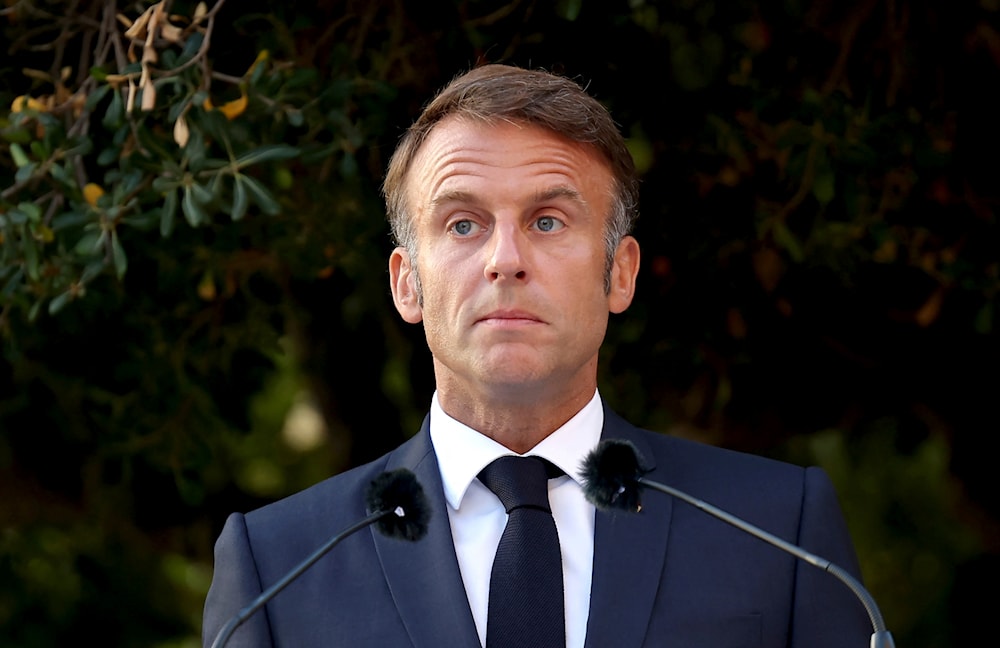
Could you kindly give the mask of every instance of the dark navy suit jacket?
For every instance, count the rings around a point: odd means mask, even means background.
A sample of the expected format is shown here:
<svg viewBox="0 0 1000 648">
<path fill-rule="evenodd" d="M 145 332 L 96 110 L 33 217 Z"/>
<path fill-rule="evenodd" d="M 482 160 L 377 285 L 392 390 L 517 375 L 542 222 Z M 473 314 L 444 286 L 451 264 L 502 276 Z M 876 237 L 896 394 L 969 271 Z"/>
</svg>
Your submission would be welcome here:
<svg viewBox="0 0 1000 648">
<path fill-rule="evenodd" d="M 214 577 L 205 605 L 203 641 L 209 647 L 224 623 L 334 535 L 365 518 L 365 493 L 371 480 L 384 471 L 405 467 L 414 473 L 431 501 L 432 515 L 426 537 L 415 542 L 389 538 L 371 527 L 349 536 L 238 628 L 227 647 L 474 648 L 480 645 L 454 550 L 438 466 L 426 419 L 419 434 L 382 458 L 329 479 L 299 493 L 249 513 L 231 515 L 216 543 Z M 591 601 L 586 648 L 693 647 L 720 648 L 864 648 L 873 631 L 865 608 L 838 579 L 689 505 L 655 491 L 645 491 L 640 514 L 597 512 Z M 638 429 L 605 408 L 604 438 L 629 439 L 653 471 L 646 477 L 690 493 L 834 563 L 860 578 L 857 561 L 832 484 L 822 469 L 801 467 Z"/>
</svg>

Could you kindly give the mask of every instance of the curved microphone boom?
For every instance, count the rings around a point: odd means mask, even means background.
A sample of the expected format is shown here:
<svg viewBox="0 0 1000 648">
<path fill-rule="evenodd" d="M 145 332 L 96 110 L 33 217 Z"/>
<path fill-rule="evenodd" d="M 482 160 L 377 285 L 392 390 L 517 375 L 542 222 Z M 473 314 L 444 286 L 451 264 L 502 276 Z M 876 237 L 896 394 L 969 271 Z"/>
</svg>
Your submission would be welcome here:
<svg viewBox="0 0 1000 648">
<path fill-rule="evenodd" d="M 825 559 L 811 553 L 704 501 L 671 487 L 643 477 L 649 471 L 641 466 L 638 453 L 633 444 L 625 440 L 605 439 L 586 458 L 582 465 L 584 492 L 588 500 L 600 509 L 619 509 L 638 513 L 641 509 L 640 489 L 646 487 L 668 494 L 781 549 L 810 564 L 835 576 L 855 594 L 867 611 L 873 627 L 870 648 L 894 648 L 893 638 L 886 628 L 880 612 L 872 596 L 849 572 Z"/>
<path fill-rule="evenodd" d="M 333 536 L 313 553 L 231 618 L 219 632 L 212 644 L 212 648 L 221 648 L 240 625 L 341 541 L 356 532 L 373 524 L 384 535 L 410 541 L 420 540 L 426 533 L 430 514 L 430 509 L 420 484 L 410 470 L 398 469 L 382 473 L 371 482 L 366 493 L 366 509 L 370 512 L 368 516 Z"/>
</svg>

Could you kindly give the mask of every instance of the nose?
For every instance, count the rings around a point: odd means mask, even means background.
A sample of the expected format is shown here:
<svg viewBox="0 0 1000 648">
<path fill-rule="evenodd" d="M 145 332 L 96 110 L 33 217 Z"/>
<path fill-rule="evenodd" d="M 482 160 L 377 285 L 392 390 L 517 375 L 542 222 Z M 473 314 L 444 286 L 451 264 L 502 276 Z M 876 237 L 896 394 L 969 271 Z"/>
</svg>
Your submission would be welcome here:
<svg viewBox="0 0 1000 648">
<path fill-rule="evenodd" d="M 488 255 L 484 270 L 485 275 L 488 281 L 511 280 L 523 280 L 527 277 L 524 251 L 526 242 L 524 233 L 515 225 L 504 224 L 495 226 L 491 239 L 491 245 L 488 249 Z"/>
</svg>

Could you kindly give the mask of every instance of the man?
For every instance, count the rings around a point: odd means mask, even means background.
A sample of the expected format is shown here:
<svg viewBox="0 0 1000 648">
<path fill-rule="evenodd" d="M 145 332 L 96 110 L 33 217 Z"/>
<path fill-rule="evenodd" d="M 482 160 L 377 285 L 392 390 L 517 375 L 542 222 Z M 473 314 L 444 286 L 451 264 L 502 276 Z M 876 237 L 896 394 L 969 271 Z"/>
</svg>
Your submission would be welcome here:
<svg viewBox="0 0 1000 648">
<path fill-rule="evenodd" d="M 636 213 L 636 178 L 624 141 L 606 110 L 572 81 L 549 73 L 488 64 L 455 79 L 428 106 L 402 139 L 390 163 L 384 187 L 391 228 L 399 245 L 389 258 L 390 286 L 396 308 L 407 323 L 422 323 L 432 356 L 437 389 L 421 431 L 390 454 L 255 512 L 231 515 L 217 543 L 215 575 L 205 608 L 204 637 L 207 646 L 227 620 L 341 529 L 365 518 L 364 489 L 381 472 L 405 467 L 416 475 L 431 503 L 428 537 L 409 544 L 367 529 L 344 540 L 236 631 L 230 646 L 483 647 L 494 633 L 491 579 L 508 514 L 481 471 L 502 455 L 543 457 L 564 474 L 548 481 L 548 497 L 558 534 L 563 592 L 558 641 L 572 648 L 663 646 L 861 648 L 873 632 L 860 602 L 835 578 L 690 506 L 654 493 L 646 496 L 641 514 L 596 512 L 583 496 L 579 465 L 602 438 L 631 441 L 652 471 L 648 477 L 686 491 L 858 574 L 856 558 L 831 485 L 824 473 L 636 429 L 605 407 L 597 388 L 598 355 L 610 314 L 625 311 L 634 295 L 640 248 L 630 232 Z"/>
</svg>

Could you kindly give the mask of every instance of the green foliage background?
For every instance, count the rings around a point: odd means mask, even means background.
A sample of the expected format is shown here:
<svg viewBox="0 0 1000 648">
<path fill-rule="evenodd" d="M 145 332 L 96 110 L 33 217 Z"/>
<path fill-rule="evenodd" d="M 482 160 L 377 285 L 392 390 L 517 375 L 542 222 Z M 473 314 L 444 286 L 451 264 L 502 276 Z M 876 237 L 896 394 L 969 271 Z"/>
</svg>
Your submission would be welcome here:
<svg viewBox="0 0 1000 648">
<path fill-rule="evenodd" d="M 395 141 L 436 88 L 475 63 L 501 60 L 579 77 L 619 120 L 643 174 L 639 295 L 630 311 L 613 319 L 601 367 L 601 393 L 640 426 L 827 468 L 838 485 L 869 585 L 899 646 L 954 646 L 983 636 L 998 567 L 1000 501 L 990 478 L 997 388 L 998 192 L 1000 2 L 857 1 L 447 0 L 417 3 L 347 0 L 208 2 L 202 15 L 193 2 L 60 2 L 5 0 L 0 6 L 0 477 L 0 645 L 20 647 L 63 645 L 87 636 L 114 646 L 195 646 L 212 565 L 211 546 L 227 513 L 257 506 L 383 453 L 417 430 L 433 388 L 422 332 L 399 321 L 388 298 L 386 260 L 391 247 L 377 188 Z M 128 31 L 144 14 L 158 28 Z"/>
</svg>

